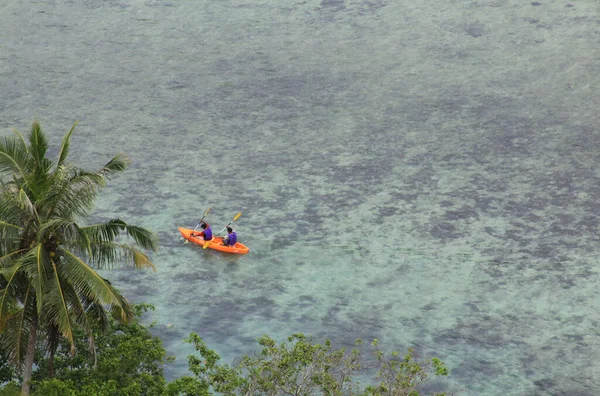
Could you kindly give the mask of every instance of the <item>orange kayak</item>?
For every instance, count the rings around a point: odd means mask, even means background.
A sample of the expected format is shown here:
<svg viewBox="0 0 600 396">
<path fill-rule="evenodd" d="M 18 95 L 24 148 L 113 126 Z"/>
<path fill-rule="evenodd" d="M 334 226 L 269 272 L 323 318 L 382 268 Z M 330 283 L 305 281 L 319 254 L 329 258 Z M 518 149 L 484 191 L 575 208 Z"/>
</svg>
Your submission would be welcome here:
<svg viewBox="0 0 600 396">
<path fill-rule="evenodd" d="M 208 248 L 223 252 L 235 254 L 247 254 L 250 250 L 246 246 L 238 242 L 231 246 L 223 246 L 223 238 L 214 236 L 211 241 L 210 245 L 208 245 Z M 207 242 L 200 236 L 190 236 L 194 230 L 186 228 L 180 227 L 178 229 L 184 238 L 189 240 L 189 241 L 198 245 L 202 246 Z M 196 230 L 195 234 L 199 234 L 201 232 Z"/>
</svg>

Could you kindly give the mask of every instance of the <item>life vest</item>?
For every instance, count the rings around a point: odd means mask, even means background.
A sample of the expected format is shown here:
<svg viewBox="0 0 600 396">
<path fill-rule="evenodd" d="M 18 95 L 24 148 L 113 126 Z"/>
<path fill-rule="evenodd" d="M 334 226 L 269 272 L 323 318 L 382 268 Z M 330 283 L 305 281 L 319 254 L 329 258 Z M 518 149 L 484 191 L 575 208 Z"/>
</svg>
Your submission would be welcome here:
<svg viewBox="0 0 600 396">
<path fill-rule="evenodd" d="M 207 241 L 211 240 L 213 236 L 212 235 L 212 231 L 209 224 L 208 223 L 204 223 L 207 225 L 207 228 L 203 230 L 203 236 L 205 241 Z"/>
<path fill-rule="evenodd" d="M 232 233 L 228 233 L 228 243 L 230 246 L 234 245 L 237 241 L 237 235 L 235 231 L 232 231 Z"/>
</svg>

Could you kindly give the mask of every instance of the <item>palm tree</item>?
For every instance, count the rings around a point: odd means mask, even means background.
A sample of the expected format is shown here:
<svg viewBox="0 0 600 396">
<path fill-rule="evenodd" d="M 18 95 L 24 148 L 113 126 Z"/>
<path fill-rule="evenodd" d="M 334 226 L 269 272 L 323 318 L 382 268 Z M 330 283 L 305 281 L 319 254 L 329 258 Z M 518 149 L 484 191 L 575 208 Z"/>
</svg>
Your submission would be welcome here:
<svg viewBox="0 0 600 396">
<path fill-rule="evenodd" d="M 123 155 L 117 155 L 98 171 L 92 172 L 73 166 L 67 162 L 71 135 L 77 122 L 64 137 L 56 160 L 47 159 L 48 140 L 35 120 L 27 144 L 20 132 L 15 131 L 16 136 L 0 138 L 0 340 L 14 362 L 23 372 L 22 394 L 28 395 L 36 345 L 39 337 L 43 335 L 51 360 L 57 347 L 59 337 L 66 337 L 74 353 L 73 329 L 79 327 L 88 334 L 92 352 L 94 348 L 91 330 L 92 320 L 106 326 L 109 314 L 122 321 L 128 321 L 133 315 L 131 304 L 109 282 L 98 274 L 94 269 L 108 269 L 125 264 L 137 268 L 156 268 L 142 249 L 156 250 L 157 243 L 154 235 L 146 229 L 115 219 L 100 224 L 80 225 L 92 209 L 94 198 L 110 176 L 124 170 L 130 161 Z M 133 246 L 123 242 L 122 233 L 134 240 Z"/>
</svg>

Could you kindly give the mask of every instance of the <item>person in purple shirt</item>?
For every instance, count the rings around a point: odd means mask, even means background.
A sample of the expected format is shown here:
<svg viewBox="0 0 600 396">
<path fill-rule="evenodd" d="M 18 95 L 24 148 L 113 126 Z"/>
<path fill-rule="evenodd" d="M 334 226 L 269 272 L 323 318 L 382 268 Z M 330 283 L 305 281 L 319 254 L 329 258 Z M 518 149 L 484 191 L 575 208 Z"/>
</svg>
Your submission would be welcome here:
<svg viewBox="0 0 600 396">
<path fill-rule="evenodd" d="M 212 239 L 212 231 L 209 224 L 203 221 L 200 227 L 204 230 L 197 236 L 202 236 L 206 242 Z"/>
<path fill-rule="evenodd" d="M 237 241 L 237 235 L 235 231 L 230 227 L 227 227 L 227 229 L 228 235 L 224 238 L 223 239 L 223 245 L 226 246 L 234 246 Z"/>
</svg>

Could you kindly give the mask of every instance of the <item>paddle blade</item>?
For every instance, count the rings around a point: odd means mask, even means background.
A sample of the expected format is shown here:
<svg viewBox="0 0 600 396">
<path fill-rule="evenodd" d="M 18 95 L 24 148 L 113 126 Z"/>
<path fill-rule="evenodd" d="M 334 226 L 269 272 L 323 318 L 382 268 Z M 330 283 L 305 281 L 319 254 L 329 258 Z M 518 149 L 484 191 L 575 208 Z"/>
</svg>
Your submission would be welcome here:
<svg viewBox="0 0 600 396">
<path fill-rule="evenodd" d="M 207 247 L 211 244 L 212 240 L 207 242 L 203 245 L 203 249 L 209 248 Z"/>
<path fill-rule="evenodd" d="M 243 212 L 238 212 L 240 213 L 237 213 L 233 219 L 233 221 L 236 221 L 241 217 L 242 213 Z"/>
<path fill-rule="evenodd" d="M 204 214 L 203 218 L 207 216 L 210 212 L 212 208 L 210 207 L 209 207 Z"/>
</svg>

